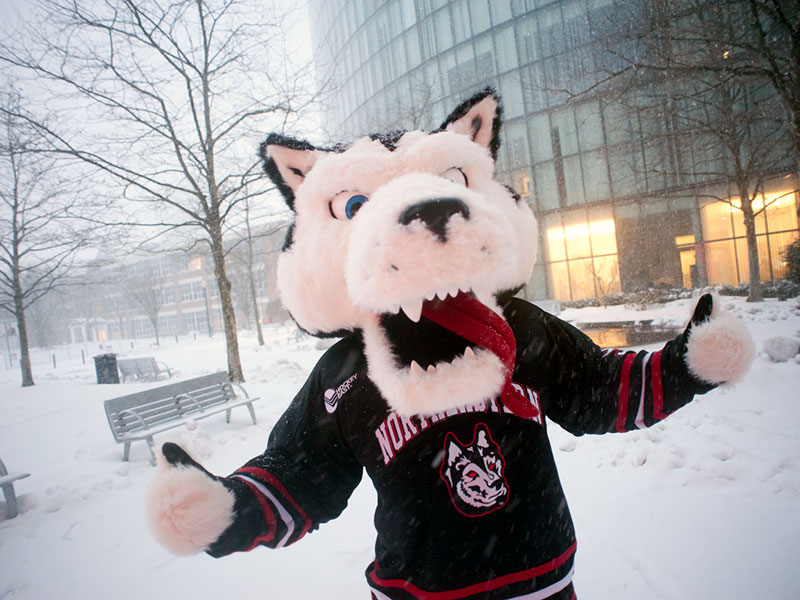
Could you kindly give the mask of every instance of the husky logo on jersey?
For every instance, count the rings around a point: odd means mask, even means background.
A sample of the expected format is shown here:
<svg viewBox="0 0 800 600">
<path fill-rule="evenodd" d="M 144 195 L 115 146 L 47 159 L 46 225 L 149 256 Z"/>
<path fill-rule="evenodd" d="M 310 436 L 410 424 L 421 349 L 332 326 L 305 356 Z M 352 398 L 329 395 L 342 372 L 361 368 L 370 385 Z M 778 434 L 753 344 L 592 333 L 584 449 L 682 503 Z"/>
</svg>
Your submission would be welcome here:
<svg viewBox="0 0 800 600">
<path fill-rule="evenodd" d="M 468 444 L 464 444 L 452 433 L 446 434 L 443 460 L 440 471 L 440 476 L 445 482 L 456 509 L 466 516 L 473 517 L 482 516 L 504 506 L 508 499 L 508 487 L 504 476 L 505 460 L 498 445 L 492 438 L 486 425 L 481 423 L 476 426 L 473 440 Z"/>
</svg>

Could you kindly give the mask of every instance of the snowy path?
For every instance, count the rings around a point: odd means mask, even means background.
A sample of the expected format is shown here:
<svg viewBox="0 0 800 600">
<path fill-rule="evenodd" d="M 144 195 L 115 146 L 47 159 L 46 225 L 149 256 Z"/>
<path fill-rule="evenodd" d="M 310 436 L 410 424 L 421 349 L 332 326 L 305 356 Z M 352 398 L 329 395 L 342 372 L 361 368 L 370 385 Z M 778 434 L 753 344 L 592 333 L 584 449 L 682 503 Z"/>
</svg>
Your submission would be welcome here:
<svg viewBox="0 0 800 600">
<path fill-rule="evenodd" d="M 714 390 L 651 430 L 619 435 L 576 438 L 551 425 L 551 439 L 579 536 L 576 583 L 581 600 L 657 599 L 794 600 L 800 597 L 800 402 L 800 363 L 773 363 L 761 354 L 744 382 L 731 390 Z M 324 598 L 334 600 L 368 598 L 362 572 L 372 558 L 374 493 L 368 481 L 362 482 L 341 518 L 279 553 L 263 549 L 223 559 L 171 557 L 153 542 L 143 520 L 143 493 L 152 473 L 144 444 L 134 445 L 131 463 L 121 463 L 121 447 L 114 444 L 102 410 L 103 399 L 154 384 L 96 385 L 92 366 L 78 363 L 36 369 L 37 386 L 19 389 L 16 372 L 0 371 L 0 455 L 10 469 L 30 471 L 33 476 L 16 484 L 22 513 L 14 520 L 0 520 L 0 599 L 48 600 L 104 598 L 112 595 L 119 600 L 229 597 L 247 599 Z M 243 409 L 228 426 L 221 415 L 200 421 L 197 431 L 176 430 L 160 437 L 185 443 L 213 472 L 226 473 L 262 450 L 270 429 L 320 354 L 309 341 L 301 349 L 285 346 L 286 332 L 275 332 L 269 349 L 258 348 L 252 339 L 243 335 L 242 352 L 250 393 L 263 398 L 255 404 L 260 425 L 253 427 Z M 778 335 L 800 337 L 800 314 L 795 301 L 746 305 L 737 298 L 725 302 L 747 320 L 760 348 L 764 339 Z M 155 355 L 186 377 L 216 370 L 225 362 L 220 338 L 158 348 L 138 347 L 138 355 Z M 688 312 L 689 301 L 682 301 L 635 316 L 680 321 Z M 565 312 L 564 318 L 590 320 L 598 309 Z M 610 308 L 600 316 L 626 318 L 624 309 Z"/>
</svg>

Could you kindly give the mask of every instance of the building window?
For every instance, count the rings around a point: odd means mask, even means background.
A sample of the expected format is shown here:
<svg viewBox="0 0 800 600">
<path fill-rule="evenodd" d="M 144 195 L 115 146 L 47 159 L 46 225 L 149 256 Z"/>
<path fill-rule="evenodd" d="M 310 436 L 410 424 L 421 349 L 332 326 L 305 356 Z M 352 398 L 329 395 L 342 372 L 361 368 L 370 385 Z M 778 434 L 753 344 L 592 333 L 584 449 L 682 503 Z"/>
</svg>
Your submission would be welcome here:
<svg viewBox="0 0 800 600">
<path fill-rule="evenodd" d="M 528 137 L 531 149 L 533 162 L 538 162 L 553 159 L 553 147 L 550 130 L 549 115 L 538 115 L 528 119 Z"/>
<path fill-rule="evenodd" d="M 189 260 L 188 266 L 189 270 L 198 270 L 202 269 L 203 265 L 203 261 L 201 256 L 192 256 Z"/>
<path fill-rule="evenodd" d="M 503 66 L 503 71 L 517 67 L 518 63 L 513 26 L 510 25 L 495 34 L 495 42 L 498 56 L 500 57 L 500 62 Z"/>
<path fill-rule="evenodd" d="M 183 328 L 185 332 L 190 332 L 194 331 L 203 332 L 208 332 L 208 314 L 204 311 L 196 311 L 192 312 L 187 312 L 182 314 L 182 318 Z"/>
<path fill-rule="evenodd" d="M 709 284 L 736 284 L 749 281 L 748 253 L 744 221 L 738 198 L 734 198 L 729 202 L 713 201 L 701 205 L 701 218 L 705 243 L 704 249 Z M 770 191 L 754 201 L 755 225 L 761 277 L 763 281 L 785 277 L 787 272 L 783 257 L 786 247 L 798 238 L 798 220 L 795 193 L 788 189 Z"/>
<path fill-rule="evenodd" d="M 132 329 L 133 337 L 150 337 L 154 335 L 154 331 L 151 322 L 146 318 L 140 318 L 132 320 Z"/>
<path fill-rule="evenodd" d="M 205 298 L 204 292 L 205 288 L 204 284 L 202 280 L 199 280 L 180 284 L 181 296 L 181 301 L 185 302 L 197 300 L 201 300 Z"/>
<path fill-rule="evenodd" d="M 433 21 L 431 19 L 427 19 L 421 23 L 418 29 L 419 33 L 419 43 L 422 57 L 424 61 L 428 60 L 435 56 L 436 52 L 435 38 L 433 25 Z M 351 106 L 356 106 L 356 104 L 351 102 Z"/>
<path fill-rule="evenodd" d="M 469 39 L 471 36 L 471 31 L 469 21 L 469 15 L 465 0 L 460 1 L 452 4 L 452 14 L 455 44 L 458 44 Z"/>
<path fill-rule="evenodd" d="M 470 0 L 470 11 L 473 34 L 477 34 L 490 29 L 491 25 L 488 3 L 484 0 Z"/>
<path fill-rule="evenodd" d="M 509 3 L 503 1 L 497 2 L 487 2 L 486 4 L 490 7 L 492 16 L 493 23 L 496 25 L 508 20 L 511 18 L 511 7 Z"/>
<path fill-rule="evenodd" d="M 163 335 L 173 335 L 178 333 L 178 320 L 176 314 L 167 314 L 165 315 L 160 315 L 158 318 L 159 333 Z"/>
<path fill-rule="evenodd" d="M 560 196 L 554 163 L 554 161 L 544 163 L 534 166 L 534 184 L 536 192 L 537 207 L 539 211 L 546 211 L 558 208 Z M 562 171 L 562 183 L 563 181 L 563 169 Z"/>
<path fill-rule="evenodd" d="M 168 286 L 160 289 L 161 300 L 162 304 L 170 304 L 174 303 L 174 292 L 172 286 Z"/>
<path fill-rule="evenodd" d="M 621 288 L 616 239 L 615 223 L 609 211 L 590 214 L 588 220 L 584 211 L 559 215 L 553 215 L 545 220 L 545 242 L 553 296 L 564 301 L 605 295 L 619 292 Z"/>
</svg>

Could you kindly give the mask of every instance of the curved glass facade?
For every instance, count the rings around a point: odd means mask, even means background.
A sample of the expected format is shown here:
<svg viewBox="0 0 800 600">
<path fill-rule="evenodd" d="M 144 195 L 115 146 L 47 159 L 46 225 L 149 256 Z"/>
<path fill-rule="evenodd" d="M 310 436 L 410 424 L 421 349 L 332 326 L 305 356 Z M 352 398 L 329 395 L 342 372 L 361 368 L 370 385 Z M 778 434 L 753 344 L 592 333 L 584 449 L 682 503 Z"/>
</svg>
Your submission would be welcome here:
<svg viewBox="0 0 800 600">
<path fill-rule="evenodd" d="M 498 178 L 511 185 L 533 208 L 540 222 L 539 259 L 527 291 L 529 297 L 568 300 L 660 285 L 692 287 L 749 280 L 741 212 L 730 206 L 737 196 L 714 167 L 722 160 L 712 139 L 688 133 L 657 111 L 644 111 L 633 97 L 628 102 L 588 96 L 570 100 L 565 90 L 588 89 L 601 71 L 593 27 L 613 20 L 617 7 L 612 0 L 387 0 L 310 0 L 310 16 L 316 65 L 323 78 L 331 80 L 334 91 L 325 120 L 339 128 L 330 131 L 331 138 L 346 140 L 372 132 L 393 129 L 434 129 L 462 99 L 490 84 L 501 92 L 504 109 L 503 141 L 497 164 Z M 760 201 L 767 206 L 756 223 L 763 280 L 784 276 L 781 250 L 798 236 L 796 178 L 792 173 L 791 150 L 785 149 L 786 164 L 775 160 Z M 749 87 L 744 102 L 763 102 L 764 87 Z"/>
</svg>

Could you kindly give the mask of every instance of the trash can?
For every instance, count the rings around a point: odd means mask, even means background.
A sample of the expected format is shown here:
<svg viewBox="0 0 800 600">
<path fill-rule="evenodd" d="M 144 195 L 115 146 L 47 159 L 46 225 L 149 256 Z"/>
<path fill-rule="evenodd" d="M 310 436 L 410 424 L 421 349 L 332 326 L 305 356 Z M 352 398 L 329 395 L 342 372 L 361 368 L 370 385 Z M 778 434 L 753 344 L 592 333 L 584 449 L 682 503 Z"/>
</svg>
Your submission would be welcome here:
<svg viewBox="0 0 800 600">
<path fill-rule="evenodd" d="M 116 354 L 111 353 L 94 356 L 97 380 L 97 384 L 105 384 L 120 383 L 117 364 Z"/>
</svg>

